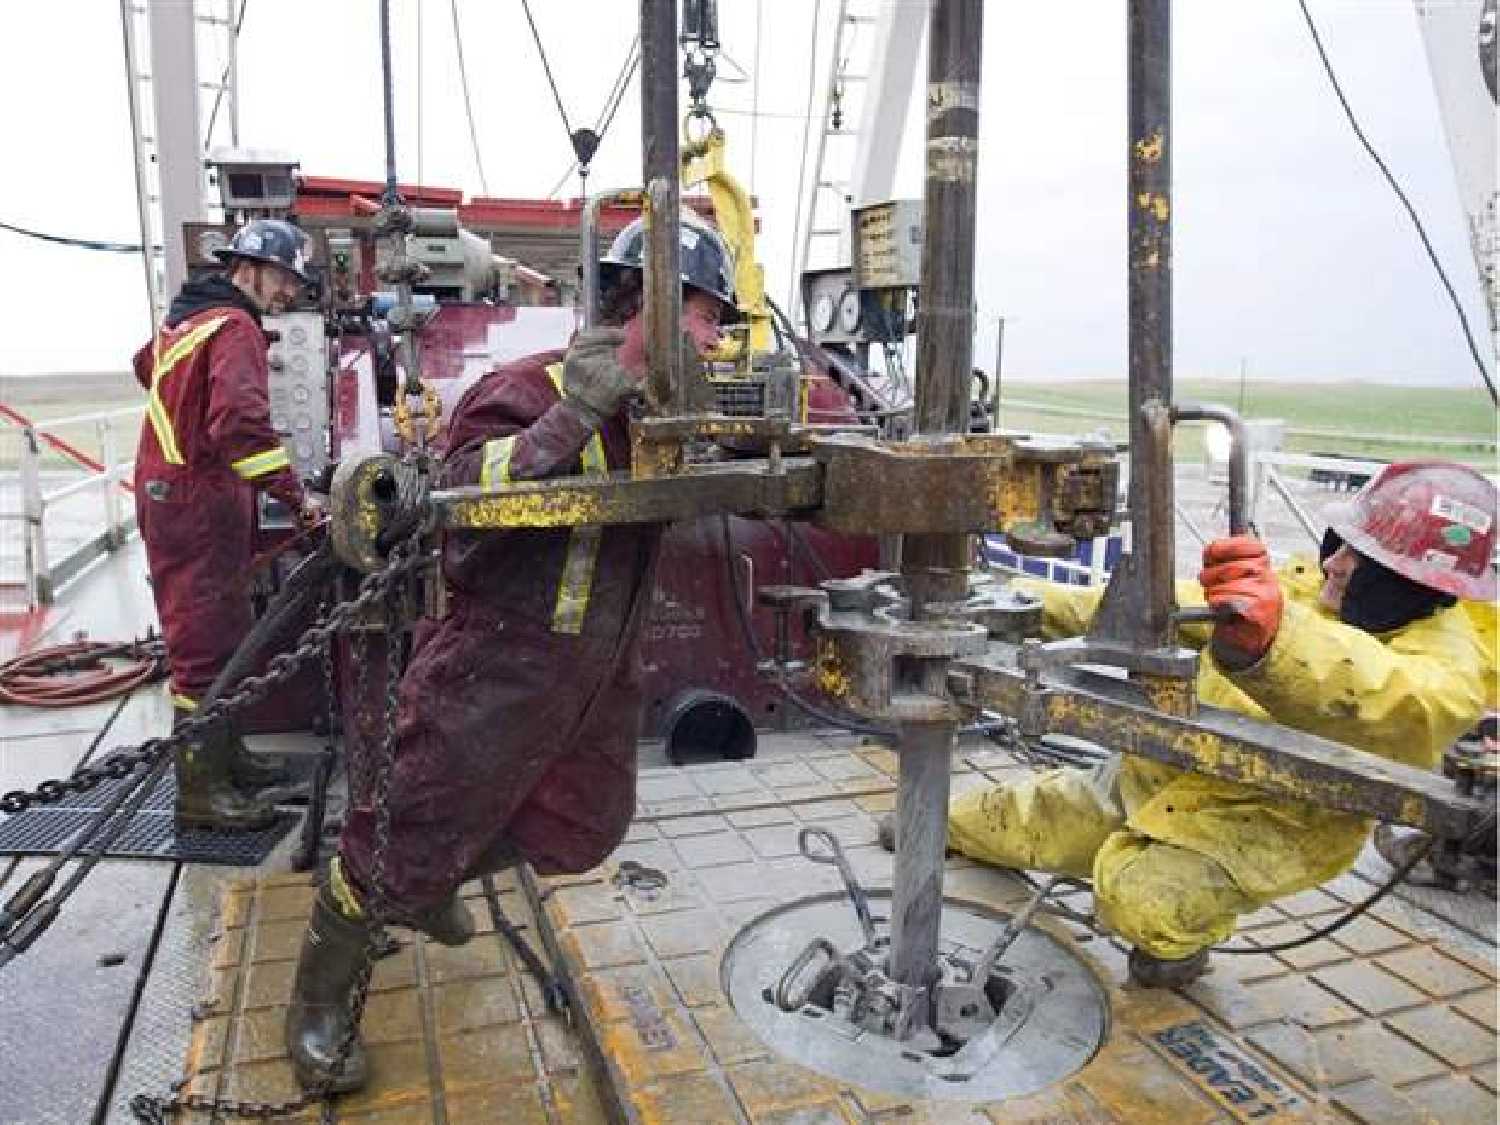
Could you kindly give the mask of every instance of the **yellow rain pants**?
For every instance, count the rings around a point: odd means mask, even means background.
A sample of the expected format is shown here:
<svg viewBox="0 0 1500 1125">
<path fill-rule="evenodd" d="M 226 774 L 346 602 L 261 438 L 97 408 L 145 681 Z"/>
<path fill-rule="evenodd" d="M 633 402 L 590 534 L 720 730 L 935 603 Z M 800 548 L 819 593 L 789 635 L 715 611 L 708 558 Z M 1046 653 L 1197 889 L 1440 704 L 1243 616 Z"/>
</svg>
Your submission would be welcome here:
<svg viewBox="0 0 1500 1125">
<path fill-rule="evenodd" d="M 1128 756 L 1097 770 L 1054 770 L 966 794 L 949 807 L 950 846 L 974 859 L 999 865 L 1091 877 L 1102 922 L 1154 957 L 1181 959 L 1232 934 L 1236 916 L 1333 878 L 1351 866 L 1369 834 L 1368 819 L 1302 802 L 1275 798 L 1248 786 L 1183 771 Z M 1316 606 L 1322 576 L 1315 562 L 1294 560 L 1279 573 L 1287 606 L 1275 642 L 1258 665 L 1229 674 L 1205 655 L 1196 686 L 1203 703 L 1277 722 L 1417 767 L 1434 768 L 1447 746 L 1481 716 L 1488 691 L 1483 669 L 1492 665 L 1462 604 L 1389 633 L 1374 636 L 1336 621 Z M 1045 636 L 1055 638 L 1083 633 L 1101 592 L 1023 580 L 1016 585 L 1043 596 Z M 1184 606 L 1204 603 L 1195 583 L 1179 583 L 1178 598 Z M 1183 643 L 1205 645 L 1208 631 L 1184 630 Z"/>
</svg>

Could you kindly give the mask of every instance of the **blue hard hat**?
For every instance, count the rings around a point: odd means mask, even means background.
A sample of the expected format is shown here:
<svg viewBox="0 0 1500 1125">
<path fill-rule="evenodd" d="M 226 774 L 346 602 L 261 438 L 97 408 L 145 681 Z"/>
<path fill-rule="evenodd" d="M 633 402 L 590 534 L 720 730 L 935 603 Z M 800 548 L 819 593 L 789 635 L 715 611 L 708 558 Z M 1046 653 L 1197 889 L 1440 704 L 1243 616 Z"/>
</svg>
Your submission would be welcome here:
<svg viewBox="0 0 1500 1125">
<path fill-rule="evenodd" d="M 228 246 L 214 251 L 215 256 L 227 264 L 237 258 L 246 260 L 267 262 L 281 267 L 292 273 L 305 283 L 311 283 L 313 279 L 309 272 L 309 237 L 299 228 L 285 219 L 254 219 L 237 230 Z"/>
</svg>

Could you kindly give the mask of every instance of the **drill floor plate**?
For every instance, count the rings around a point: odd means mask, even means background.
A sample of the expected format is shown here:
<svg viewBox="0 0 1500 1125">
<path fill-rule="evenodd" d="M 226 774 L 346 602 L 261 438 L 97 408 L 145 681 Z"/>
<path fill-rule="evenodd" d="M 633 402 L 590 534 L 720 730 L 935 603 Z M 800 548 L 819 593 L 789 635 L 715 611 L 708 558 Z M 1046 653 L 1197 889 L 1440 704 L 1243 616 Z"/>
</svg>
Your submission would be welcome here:
<svg viewBox="0 0 1500 1125">
<path fill-rule="evenodd" d="M 174 822 L 175 779 L 170 772 L 159 779 L 141 807 L 104 854 L 110 857 L 172 860 L 204 864 L 244 866 L 258 866 L 299 819 L 299 814 L 282 811 L 271 825 L 255 832 L 177 831 Z M 56 855 L 132 779 L 110 780 L 82 794 L 71 794 L 58 803 L 36 806 L 0 821 L 0 855 Z"/>
<path fill-rule="evenodd" d="M 821 743 L 795 758 L 643 771 L 637 822 L 609 862 L 586 874 L 525 883 L 497 875 L 505 912 L 563 977 L 574 999 L 572 1023 L 547 1013 L 539 990 L 493 930 L 477 883 L 464 890 L 481 932 L 468 946 L 450 950 L 400 930 L 400 952 L 377 963 L 365 1029 L 375 1076 L 368 1090 L 334 1103 L 339 1122 L 702 1125 L 716 1121 L 753 1125 L 983 1125 L 987 1123 L 1207 1123 L 1308 1121 L 1491 1123 L 1496 1119 L 1496 958 L 1432 938 L 1428 919 L 1389 899 L 1329 939 L 1278 955 L 1216 956 L 1210 973 L 1185 991 L 1142 990 L 1126 984 L 1125 950 L 1077 923 L 1047 916 L 1038 925 L 1094 975 L 1108 997 L 1109 1024 L 1103 1047 L 1081 1069 L 1034 1095 L 987 1102 L 922 1100 L 824 1076 L 769 1048 L 728 1004 L 722 974 L 724 953 L 746 923 L 801 899 L 840 892 L 837 874 L 798 855 L 797 832 L 810 823 L 834 832 L 867 888 L 890 887 L 891 858 L 876 845 L 876 818 L 893 805 L 895 757 L 877 746 L 837 747 Z M 314 892 L 308 877 L 267 876 L 227 888 L 211 923 L 216 933 L 183 1073 L 194 1092 L 275 1100 L 296 1092 L 280 1031 L 299 945 Z M 1369 884 L 1351 875 L 1246 917 L 1239 939 L 1268 944 L 1311 931 L 1369 895 Z M 954 856 L 945 874 L 947 896 L 999 915 L 1015 911 L 1031 893 L 1015 876 Z M 954 791 L 1006 775 L 1016 764 L 988 749 L 958 755 Z M 1088 892 L 1069 890 L 1060 902 L 1080 912 L 1092 908 Z M 312 1107 L 298 1120 L 318 1121 L 321 1107 Z"/>
<path fill-rule="evenodd" d="M 1046 916 L 1037 923 L 1098 978 L 1108 996 L 1110 1025 L 1103 1047 L 1080 1070 L 1036 1094 L 996 1101 L 957 1102 L 914 1098 L 823 1075 L 767 1046 L 726 1000 L 724 955 L 746 924 L 800 900 L 841 892 L 837 874 L 797 853 L 797 832 L 811 824 L 833 831 L 866 888 L 890 888 L 891 857 L 876 844 L 876 818 L 894 805 L 895 755 L 877 746 L 849 750 L 843 763 L 811 753 L 790 767 L 856 783 L 862 792 L 764 803 L 748 786 L 738 808 L 717 777 L 791 781 L 787 763 L 742 763 L 642 775 L 644 791 L 690 784 L 710 805 L 639 816 L 625 844 L 595 873 L 546 881 L 541 922 L 562 971 L 580 997 L 584 1026 L 618 1119 L 645 1122 L 855 1123 L 1168 1122 L 1175 1124 L 1288 1121 L 1492 1123 L 1496 1118 L 1496 978 L 1494 949 L 1482 955 L 1430 937 L 1423 921 L 1389 899 L 1332 937 L 1279 955 L 1215 956 L 1210 973 L 1183 991 L 1143 990 L 1127 983 L 1125 948 L 1077 923 Z M 1371 885 L 1350 875 L 1247 916 L 1237 940 L 1270 944 L 1310 932 L 1369 896 Z M 1015 875 L 952 856 L 945 877 L 948 897 L 1003 915 L 1015 911 L 1032 893 Z M 987 749 L 956 756 L 955 793 L 1016 769 L 1009 757 Z M 1087 891 L 1069 891 L 1060 901 L 1078 912 L 1093 909 Z M 655 868 L 666 879 L 640 879 L 641 867 Z"/>
<path fill-rule="evenodd" d="M 364 1091 L 336 1099 L 330 1106 L 334 1122 L 431 1123 L 462 1122 L 546 1125 L 550 1122 L 603 1125 L 606 1120 L 578 1040 L 565 1016 L 549 1014 L 541 991 L 496 929 L 479 882 L 462 889 L 478 933 L 465 947 L 447 948 L 410 931 L 392 928 L 398 951 L 376 962 L 363 1028 L 373 1079 Z M 299 1093 L 283 1040 L 283 1023 L 297 958 L 316 889 L 309 875 L 278 875 L 234 882 L 222 894 L 206 982 L 197 1005 L 182 1078 L 186 1092 L 221 1098 L 282 1102 Z M 502 911 L 545 960 L 532 913 L 511 872 L 494 876 Z M 315 1122 L 323 1120 L 321 1102 L 276 1121 Z M 190 1112 L 174 1119 L 195 1124 L 234 1119 Z"/>
</svg>

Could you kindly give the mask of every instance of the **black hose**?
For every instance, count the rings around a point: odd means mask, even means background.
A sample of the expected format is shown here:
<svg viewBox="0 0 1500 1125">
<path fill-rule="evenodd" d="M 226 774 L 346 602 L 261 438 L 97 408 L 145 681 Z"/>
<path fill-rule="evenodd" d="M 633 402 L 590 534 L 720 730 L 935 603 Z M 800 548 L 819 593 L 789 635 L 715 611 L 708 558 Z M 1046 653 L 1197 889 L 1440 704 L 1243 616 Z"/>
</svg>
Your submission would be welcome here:
<svg viewBox="0 0 1500 1125">
<path fill-rule="evenodd" d="M 886 738 L 896 738 L 896 732 L 889 728 L 868 723 L 851 716 L 839 716 L 822 709 L 799 695 L 778 668 L 775 675 L 775 685 L 786 700 L 819 722 L 854 733 Z M 764 657 L 744 604 L 744 599 L 734 567 L 729 519 L 728 515 L 720 517 L 723 550 L 730 586 L 731 596 L 744 641 L 758 668 L 765 665 Z"/>
<path fill-rule="evenodd" d="M 322 595 L 324 588 L 338 573 L 341 565 L 333 553 L 330 543 L 325 539 L 290 575 L 211 685 L 201 703 L 212 702 L 254 671 L 268 647 L 282 636 L 286 629 L 304 617 L 311 603 Z"/>
<path fill-rule="evenodd" d="M 1222 945 L 1210 947 L 1213 952 L 1240 955 L 1277 953 L 1306 945 L 1335 933 L 1370 909 L 1394 890 L 1418 865 L 1431 851 L 1437 842 L 1435 837 L 1429 839 L 1404 863 L 1395 871 L 1388 882 L 1368 898 L 1334 921 L 1303 937 L 1265 946 L 1232 946 Z"/>
</svg>

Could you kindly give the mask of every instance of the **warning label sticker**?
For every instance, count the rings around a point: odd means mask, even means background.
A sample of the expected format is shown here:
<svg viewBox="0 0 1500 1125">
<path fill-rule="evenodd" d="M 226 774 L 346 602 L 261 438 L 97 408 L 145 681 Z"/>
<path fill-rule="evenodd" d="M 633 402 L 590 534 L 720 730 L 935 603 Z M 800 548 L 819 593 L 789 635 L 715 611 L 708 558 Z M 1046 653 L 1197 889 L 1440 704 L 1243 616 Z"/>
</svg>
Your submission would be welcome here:
<svg viewBox="0 0 1500 1125">
<path fill-rule="evenodd" d="M 1274 1078 L 1239 1046 L 1202 1021 L 1192 1021 L 1156 1032 L 1152 1037 L 1156 1045 L 1205 1092 L 1242 1122 L 1269 1122 L 1298 1117 L 1306 1105 L 1305 1100 L 1288 1086 Z"/>
</svg>

